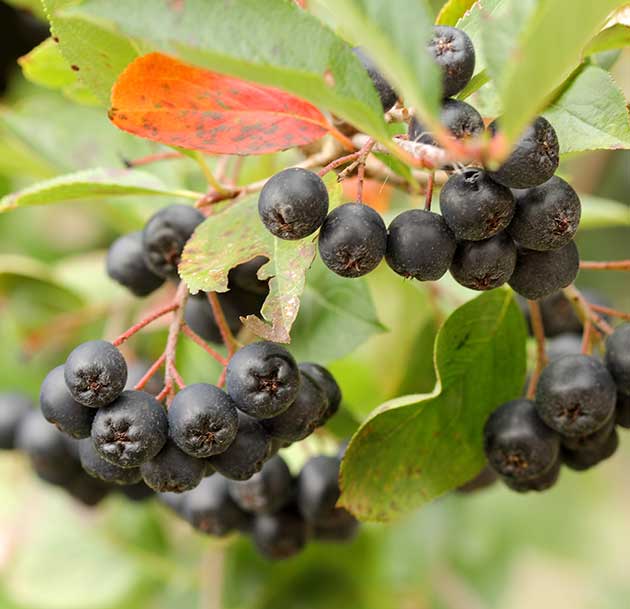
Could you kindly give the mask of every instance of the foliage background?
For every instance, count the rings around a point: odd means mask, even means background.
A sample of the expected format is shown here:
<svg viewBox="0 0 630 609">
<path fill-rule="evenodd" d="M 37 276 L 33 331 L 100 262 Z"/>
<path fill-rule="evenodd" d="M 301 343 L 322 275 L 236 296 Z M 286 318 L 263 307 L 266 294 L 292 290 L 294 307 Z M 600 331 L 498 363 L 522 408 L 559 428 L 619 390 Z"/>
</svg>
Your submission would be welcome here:
<svg viewBox="0 0 630 609">
<path fill-rule="evenodd" d="M 0 608 L 11 609 L 154 609 L 225 606 L 230 609 L 336 608 L 381 609 L 517 609 L 534 606 L 574 609 L 626 607 L 630 591 L 627 569 L 630 559 L 630 441 L 622 435 L 621 449 L 615 458 L 585 475 L 565 472 L 556 488 L 539 496 L 519 496 L 499 486 L 473 496 L 451 494 L 390 526 L 366 525 L 355 543 L 342 547 L 313 544 L 302 556 L 282 564 L 269 564 L 256 557 L 247 540 L 212 541 L 199 536 L 156 504 L 139 505 L 112 496 L 97 510 L 83 509 L 61 492 L 36 481 L 19 455 L 0 455 Z M 103 274 L 103 253 L 115 236 L 138 227 L 164 200 L 138 198 L 26 209 L 0 217 L 0 390 L 22 390 L 36 398 L 42 377 L 79 341 L 100 335 L 115 336 L 137 314 L 136 305 Z M 143 156 L 158 148 L 117 131 L 99 108 L 73 105 L 62 93 L 31 85 L 16 71 L 0 112 L 0 196 L 42 178 L 97 165 L 121 166 L 121 159 Z M 432 389 L 431 345 L 435 327 L 429 292 L 381 269 L 368 278 L 376 313 L 368 311 L 366 317 L 380 320 L 387 331 L 373 333 L 357 351 L 331 362 L 352 412 L 362 416 L 391 396 Z M 562 169 L 580 190 L 630 204 L 630 153 L 604 151 L 569 159 Z M 577 240 L 584 259 L 616 259 L 630 255 L 630 227 L 583 231 Z M 319 329 L 314 341 L 325 360 L 334 352 L 337 320 L 331 312 L 317 313 L 305 306 L 296 326 L 296 346 L 303 332 Z M 630 291 L 620 275 L 582 272 L 577 285 L 604 290 L 618 309 L 630 310 Z M 173 161 L 150 168 L 167 183 L 201 189 L 198 173 L 188 161 Z M 246 160 L 242 182 L 260 179 L 283 167 L 290 157 L 280 154 Z M 207 360 L 186 346 L 181 354 L 185 378 L 203 380 L 216 374 Z M 156 354 L 165 334 L 160 328 L 135 341 L 129 357 L 147 360 Z M 630 97 L 630 55 L 627 49 L 613 68 L 618 81 Z M 317 268 L 311 281 L 317 287 Z"/>
</svg>

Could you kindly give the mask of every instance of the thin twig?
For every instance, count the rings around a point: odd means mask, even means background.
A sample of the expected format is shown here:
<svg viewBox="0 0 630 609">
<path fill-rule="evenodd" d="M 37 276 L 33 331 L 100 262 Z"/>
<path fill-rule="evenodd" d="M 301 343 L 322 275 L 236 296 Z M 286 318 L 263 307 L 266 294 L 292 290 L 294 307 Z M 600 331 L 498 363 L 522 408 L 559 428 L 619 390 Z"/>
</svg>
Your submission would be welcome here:
<svg viewBox="0 0 630 609">
<path fill-rule="evenodd" d="M 175 300 L 179 306 L 175 311 L 169 329 L 165 352 L 166 357 L 165 362 L 165 387 L 162 393 L 166 392 L 162 399 L 166 397 L 169 404 L 174 396 L 173 369 L 175 365 L 177 344 L 180 331 L 183 322 L 185 305 L 189 295 L 187 285 L 182 281 L 179 286 L 176 293 Z"/>
<path fill-rule="evenodd" d="M 215 321 L 218 327 L 223 341 L 228 351 L 228 356 L 230 356 L 236 351 L 238 344 L 227 322 L 221 305 L 217 295 L 215 292 L 209 292 L 207 296 L 210 303 Z"/>
<path fill-rule="evenodd" d="M 227 364 L 227 360 L 216 351 L 213 349 L 196 333 L 185 323 L 183 323 L 181 329 L 182 333 L 186 335 L 190 339 L 204 350 L 214 359 L 219 363 L 224 366 Z"/>
<path fill-rule="evenodd" d="M 425 199 L 425 210 L 431 211 L 435 178 L 435 172 L 431 172 L 429 175 L 426 188 Z"/>
<path fill-rule="evenodd" d="M 630 313 L 626 313 L 615 309 L 604 306 L 594 304 L 589 302 L 588 305 L 591 310 L 613 317 L 617 317 L 626 320 L 630 320 Z"/>
<path fill-rule="evenodd" d="M 605 321 L 601 316 L 596 313 L 578 289 L 574 285 L 570 285 L 563 289 L 564 294 L 574 306 L 583 322 L 588 318 L 590 318 L 595 326 L 607 335 L 612 334 L 613 330 L 612 326 Z"/>
<path fill-rule="evenodd" d="M 178 152 L 165 152 L 150 155 L 132 160 L 123 159 L 123 164 L 128 168 L 133 168 L 148 165 L 157 162 L 182 158 L 182 154 Z"/>
<path fill-rule="evenodd" d="M 162 353 L 162 354 L 152 365 L 134 387 L 135 390 L 142 390 L 147 384 L 155 374 L 158 370 L 164 363 L 166 358 L 166 353 Z"/>
<path fill-rule="evenodd" d="M 123 344 L 127 340 L 154 321 L 175 310 L 181 306 L 176 302 L 175 302 L 149 315 L 137 323 L 122 334 L 113 341 L 112 344 L 117 347 Z"/>
<path fill-rule="evenodd" d="M 172 376 L 176 384 L 178 385 L 179 389 L 185 389 L 186 385 L 183 379 L 179 373 L 174 363 L 171 361 L 169 364 L 169 368 Z"/>
<path fill-rule="evenodd" d="M 527 392 L 527 397 L 532 400 L 535 395 L 539 377 L 547 363 L 547 357 L 545 347 L 545 340 L 544 329 L 540 307 L 538 301 L 527 300 L 530 312 L 532 329 L 536 340 L 537 351 L 535 368 L 531 376 Z"/>
<path fill-rule="evenodd" d="M 592 338 L 593 324 L 592 320 L 590 316 L 585 319 L 584 324 L 582 340 L 581 353 L 586 354 L 590 354 L 592 350 Z"/>
<path fill-rule="evenodd" d="M 208 183 L 217 193 L 222 194 L 228 194 L 230 190 L 221 185 L 214 175 L 212 171 L 207 163 L 203 154 L 196 150 L 194 157 L 201 169 Z"/>
<path fill-rule="evenodd" d="M 617 261 L 605 261 L 601 262 L 589 261 L 580 261 L 580 269 L 589 270 L 609 270 L 626 271 L 630 271 L 630 260 L 621 260 Z"/>
</svg>

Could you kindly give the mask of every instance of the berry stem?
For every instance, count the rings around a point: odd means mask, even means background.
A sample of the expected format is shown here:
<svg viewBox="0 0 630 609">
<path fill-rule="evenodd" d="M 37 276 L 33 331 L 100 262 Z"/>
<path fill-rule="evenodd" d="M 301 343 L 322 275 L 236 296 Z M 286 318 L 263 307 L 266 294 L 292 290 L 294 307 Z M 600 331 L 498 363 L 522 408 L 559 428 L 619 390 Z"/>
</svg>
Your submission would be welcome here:
<svg viewBox="0 0 630 609">
<path fill-rule="evenodd" d="M 613 317 L 617 317 L 621 319 L 630 321 L 630 313 L 626 313 L 615 309 L 591 303 L 588 303 L 589 308 L 594 311 L 608 315 Z"/>
<path fill-rule="evenodd" d="M 126 168 L 133 168 L 152 164 L 156 162 L 181 158 L 183 155 L 178 152 L 165 152 L 150 155 L 132 160 L 123 159 L 123 162 Z"/>
<path fill-rule="evenodd" d="M 609 270 L 626 271 L 630 271 L 630 260 L 621 260 L 617 261 L 605 261 L 601 262 L 589 261 L 580 261 L 580 269 L 589 270 Z"/>
<path fill-rule="evenodd" d="M 172 382 L 170 382 L 166 384 L 165 385 L 161 392 L 156 396 L 156 400 L 161 402 L 163 400 L 171 393 L 172 387 Z"/>
<path fill-rule="evenodd" d="M 147 384 L 157 371 L 164 363 L 166 358 L 166 353 L 162 353 L 162 354 L 152 365 L 134 387 L 134 390 L 142 390 Z"/>
<path fill-rule="evenodd" d="M 166 391 L 162 399 L 166 396 L 168 405 L 174 396 L 173 370 L 175 366 L 177 344 L 180 331 L 183 321 L 185 305 L 189 295 L 187 285 L 182 281 L 177 289 L 175 297 L 175 301 L 178 305 L 174 312 L 173 318 L 170 324 L 167 341 L 165 349 L 165 387 L 160 395 Z"/>
<path fill-rule="evenodd" d="M 527 392 L 527 398 L 532 399 L 534 398 L 538 381 L 543 370 L 547 363 L 547 357 L 545 347 L 545 339 L 543 322 L 539 303 L 536 301 L 528 300 L 528 305 L 530 312 L 532 329 L 536 340 L 537 351 L 536 354 L 536 365 L 531 377 Z"/>
<path fill-rule="evenodd" d="M 209 185 L 218 193 L 222 195 L 229 194 L 230 190 L 223 187 L 216 178 L 213 173 L 206 161 L 205 157 L 199 151 L 195 151 L 194 157 L 201 169 Z"/>
<path fill-rule="evenodd" d="M 431 211 L 435 178 L 435 172 L 431 172 L 428 177 L 426 189 L 425 206 L 425 210 Z"/>
<path fill-rule="evenodd" d="M 149 315 L 134 325 L 114 340 L 112 344 L 117 347 L 121 345 L 130 338 L 154 321 L 164 316 L 165 315 L 178 309 L 180 305 L 176 302 L 171 304 Z"/>
<path fill-rule="evenodd" d="M 209 292 L 207 296 L 211 306 L 215 320 L 219 329 L 223 341 L 228 350 L 228 358 L 237 350 L 238 344 L 228 325 L 221 305 L 215 292 Z"/>
<path fill-rule="evenodd" d="M 170 362 L 169 368 L 172 376 L 179 389 L 182 389 L 186 387 L 186 385 L 184 381 L 173 362 Z"/>
<path fill-rule="evenodd" d="M 355 147 L 352 141 L 346 136 L 339 131 L 334 127 L 330 124 L 329 129 L 330 135 L 336 140 L 347 150 L 354 150 Z"/>
<path fill-rule="evenodd" d="M 227 364 L 227 360 L 212 348 L 196 333 L 185 323 L 183 323 L 181 329 L 182 333 L 203 349 L 214 359 L 219 363 L 224 366 Z"/>
<path fill-rule="evenodd" d="M 589 318 L 590 318 L 594 325 L 606 335 L 612 334 L 613 328 L 599 315 L 595 311 L 581 293 L 573 284 L 563 289 L 565 296 L 572 302 L 580 317 L 584 321 Z"/>
<path fill-rule="evenodd" d="M 593 324 L 592 320 L 590 316 L 585 319 L 584 324 L 582 339 L 581 354 L 590 354 L 592 350 L 592 344 Z"/>
</svg>

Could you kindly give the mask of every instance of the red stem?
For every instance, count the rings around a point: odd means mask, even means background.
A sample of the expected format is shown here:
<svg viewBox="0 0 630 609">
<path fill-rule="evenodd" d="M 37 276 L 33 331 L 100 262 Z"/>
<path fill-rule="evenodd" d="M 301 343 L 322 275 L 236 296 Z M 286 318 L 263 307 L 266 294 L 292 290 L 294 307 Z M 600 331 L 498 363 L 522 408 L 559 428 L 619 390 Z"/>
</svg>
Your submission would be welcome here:
<svg viewBox="0 0 630 609">
<path fill-rule="evenodd" d="M 165 399 L 171 392 L 172 388 L 172 381 L 168 381 L 170 382 L 166 384 L 162 390 L 156 397 L 156 401 L 161 401 Z"/>
<path fill-rule="evenodd" d="M 178 387 L 182 389 L 186 387 L 186 385 L 183 379 L 179 373 L 174 363 L 171 361 L 169 365 L 170 371 L 173 378 Z"/>
<path fill-rule="evenodd" d="M 360 150 L 350 154 L 340 157 L 331 162 L 319 171 L 318 174 L 321 178 L 322 177 L 331 171 L 343 165 L 357 160 L 361 154 Z"/>
<path fill-rule="evenodd" d="M 175 302 L 149 315 L 134 325 L 113 341 L 112 344 L 117 347 L 124 343 L 127 340 L 154 321 L 175 310 L 180 306 L 177 302 Z"/>
<path fill-rule="evenodd" d="M 228 350 L 228 355 L 231 356 L 236 351 L 237 343 L 228 325 L 221 305 L 215 292 L 209 292 L 207 296 L 211 306 L 213 314 L 221 335 L 223 341 Z"/>
<path fill-rule="evenodd" d="M 545 339 L 543 322 L 539 302 L 528 300 L 532 327 L 536 342 L 537 347 L 536 362 L 535 368 L 531 376 L 530 382 L 528 387 L 527 394 L 527 399 L 533 399 L 535 395 L 538 382 L 541 373 L 547 363 L 547 357 L 545 349 Z"/>
<path fill-rule="evenodd" d="M 562 290 L 568 298 L 574 303 L 581 312 L 584 320 L 590 318 L 594 325 L 605 334 L 609 335 L 613 333 L 613 328 L 593 310 L 593 308 L 574 285 L 570 285 Z"/>
<path fill-rule="evenodd" d="M 435 172 L 431 172 L 428 177 L 427 182 L 425 202 L 425 210 L 429 211 L 431 210 L 433 195 L 434 186 L 435 178 Z"/>
<path fill-rule="evenodd" d="M 166 353 L 163 353 L 152 365 L 134 387 L 135 390 L 142 390 L 157 371 L 164 363 L 166 358 Z"/>
<path fill-rule="evenodd" d="M 227 364 L 227 360 L 212 348 L 197 334 L 185 323 L 184 323 L 181 328 L 182 333 L 203 349 L 214 359 L 219 363 L 224 366 Z"/>
<path fill-rule="evenodd" d="M 133 160 L 123 160 L 124 163 L 127 168 L 132 168 L 151 164 L 156 162 L 181 158 L 183 154 L 176 152 L 165 152 L 163 153 L 153 154 Z"/>
<path fill-rule="evenodd" d="M 169 405 L 174 396 L 173 371 L 175 365 L 177 344 L 180 331 L 183 321 L 185 305 L 188 297 L 188 289 L 186 284 L 182 281 L 179 286 L 176 293 L 175 300 L 178 306 L 169 327 L 169 331 L 165 351 L 165 387 L 160 395 L 165 394 L 162 398 L 166 397 Z"/>
<path fill-rule="evenodd" d="M 589 354 L 591 351 L 591 340 L 593 329 L 593 323 L 591 318 L 587 317 L 584 322 L 584 324 L 581 350 L 582 354 Z"/>
<path fill-rule="evenodd" d="M 585 261 L 581 261 L 579 265 L 581 269 L 590 270 L 607 270 L 630 271 L 630 260 L 621 260 L 619 261 L 607 261 L 603 262 Z"/>
<path fill-rule="evenodd" d="M 626 320 L 630 320 L 630 313 L 625 313 L 621 311 L 607 307 L 590 303 L 588 303 L 589 308 L 594 311 L 605 314 L 610 316 L 615 317 Z"/>
</svg>

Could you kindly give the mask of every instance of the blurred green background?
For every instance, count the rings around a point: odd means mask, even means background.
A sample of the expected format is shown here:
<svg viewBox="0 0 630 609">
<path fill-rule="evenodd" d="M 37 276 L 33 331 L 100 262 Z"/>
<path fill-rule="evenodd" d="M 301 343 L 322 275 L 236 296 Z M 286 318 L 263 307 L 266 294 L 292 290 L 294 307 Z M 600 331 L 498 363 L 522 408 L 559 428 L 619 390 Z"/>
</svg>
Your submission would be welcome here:
<svg viewBox="0 0 630 609">
<path fill-rule="evenodd" d="M 164 609 L 168 608 L 291 609 L 517 609 L 535 606 L 559 609 L 621 609 L 629 606 L 630 590 L 630 438 L 622 436 L 620 451 L 612 460 L 584 475 L 564 471 L 557 487 L 539 496 L 519 496 L 498 485 L 475 495 L 452 494 L 392 525 L 365 525 L 356 541 L 346 546 L 311 544 L 301 556 L 277 565 L 259 559 L 247 540 L 232 538 L 219 542 L 200 536 L 153 501 L 137 505 L 114 495 L 94 510 L 80 506 L 62 492 L 37 481 L 20 455 L 0 455 L 0 609 Z M 166 201 L 137 198 L 24 209 L 0 217 L 0 391 L 20 390 L 36 398 L 41 380 L 81 340 L 101 336 L 113 338 L 165 295 L 162 291 L 148 303 L 133 301 L 104 275 L 103 253 L 116 236 L 142 226 L 143 220 Z M 100 109 L 75 105 L 59 93 L 28 84 L 14 68 L 0 107 L 0 196 L 38 180 L 66 172 L 99 165 L 122 167 L 122 159 L 140 157 L 160 149 L 115 130 Z M 349 412 L 360 416 L 396 394 L 430 390 L 434 383 L 431 358 L 436 308 L 444 314 L 470 295 L 447 284 L 436 300 L 434 293 L 381 270 L 370 275 L 369 282 L 378 317 L 387 330 L 374 335 L 355 352 L 330 364 L 344 391 Z M 600 152 L 569 159 L 561 169 L 579 190 L 626 203 L 630 214 L 630 152 Z M 630 228 L 581 230 L 577 239 L 583 259 L 630 258 Z M 577 285 L 602 290 L 618 309 L 630 310 L 629 278 L 619 273 L 581 272 Z M 198 171 L 189 161 L 171 161 L 150 167 L 169 185 L 202 188 Z M 189 381 L 215 379 L 218 370 L 193 346 L 184 344 L 179 354 L 182 373 Z M 130 360 L 151 361 L 160 352 L 166 332 L 160 326 L 133 341 L 125 353 Z M 287 165 L 288 154 L 245 160 L 241 181 L 257 180 Z M 617 59 L 613 72 L 630 98 L 630 52 Z M 327 319 L 320 332 L 334 333 L 335 320 Z M 289 459 L 296 464 L 303 457 L 294 451 Z"/>
</svg>

